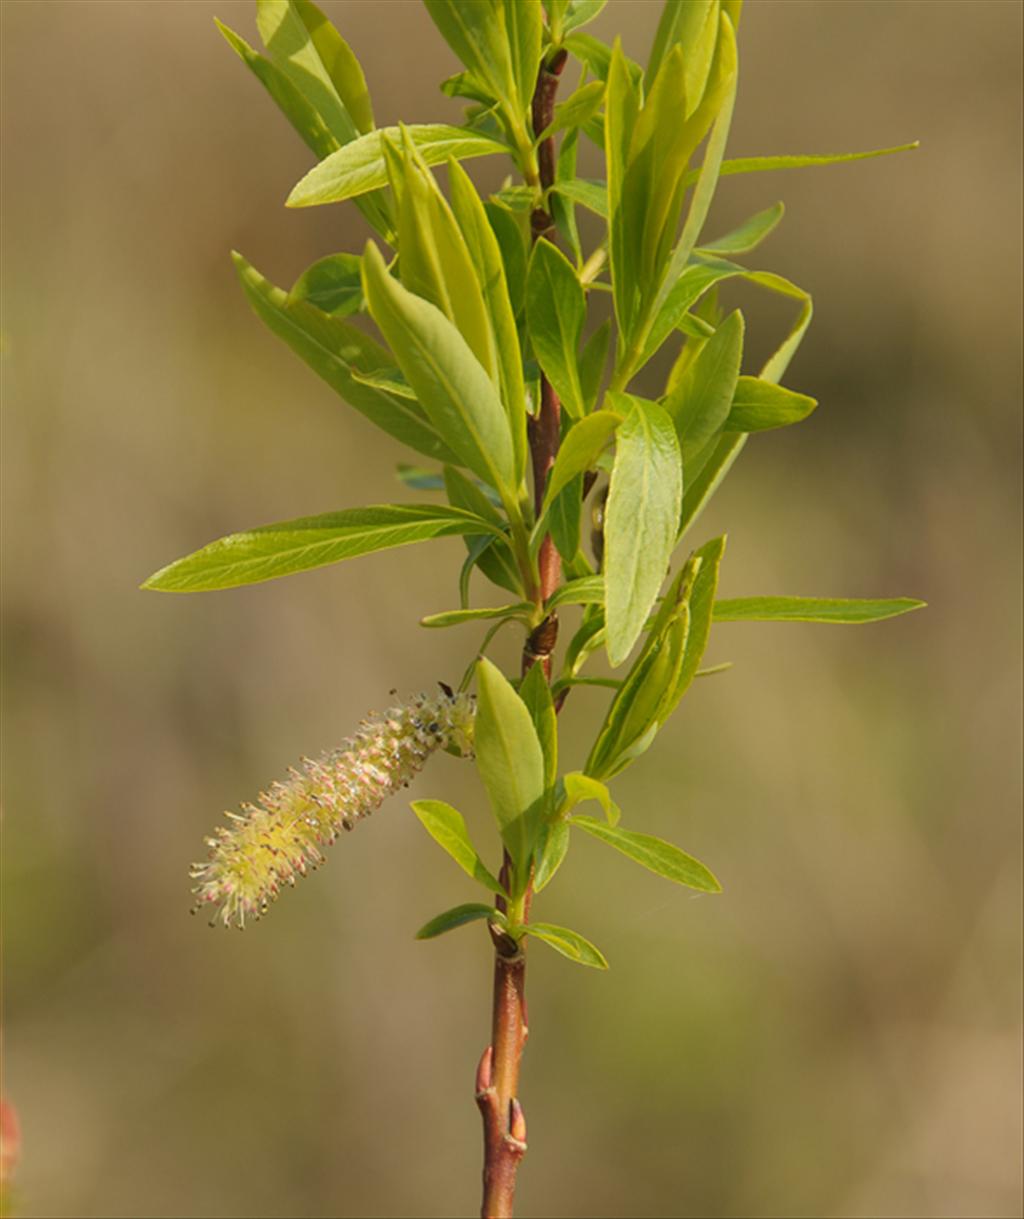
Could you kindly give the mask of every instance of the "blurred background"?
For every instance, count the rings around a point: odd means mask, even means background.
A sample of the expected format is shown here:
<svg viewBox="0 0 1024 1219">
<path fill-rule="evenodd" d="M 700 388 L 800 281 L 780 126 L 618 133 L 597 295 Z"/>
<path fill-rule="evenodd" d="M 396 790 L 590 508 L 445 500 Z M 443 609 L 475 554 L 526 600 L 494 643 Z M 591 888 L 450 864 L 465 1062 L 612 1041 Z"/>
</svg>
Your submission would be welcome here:
<svg viewBox="0 0 1024 1219">
<path fill-rule="evenodd" d="M 27 1216 L 452 1216 L 477 1208 L 480 1138 L 471 1080 L 488 1032 L 491 959 L 485 935 L 471 929 L 425 945 L 411 937 L 427 916 L 476 894 L 397 800 L 333 850 L 330 864 L 242 937 L 189 918 L 188 866 L 222 811 L 253 795 L 299 756 L 333 746 L 394 687 L 410 693 L 459 676 L 482 631 L 422 632 L 416 618 L 457 604 L 458 538 L 245 590 L 183 598 L 136 591 L 149 572 L 219 535 L 259 523 L 411 495 L 392 476 L 408 455 L 343 404 L 250 314 L 227 259 L 232 246 L 285 286 L 321 254 L 361 249 L 367 231 L 352 205 L 288 212 L 281 204 L 312 158 L 214 29 L 215 13 L 257 43 L 250 3 L 3 0 L 3 338 L 5 1091 L 19 1108 L 24 1138 L 18 1209 Z M 777 270 L 815 294 L 818 317 L 786 380 L 822 402 L 808 425 L 753 440 L 695 537 L 730 531 L 723 594 L 918 595 L 927 611 L 875 627 L 722 624 L 708 656 L 736 667 L 696 687 L 651 753 L 616 783 L 628 825 L 675 840 L 717 870 L 726 892 L 704 899 L 664 883 L 586 840 L 537 910 L 594 938 L 612 962 L 608 975 L 577 969 L 538 945 L 530 950 L 531 1037 L 522 1078 L 531 1149 L 521 1174 L 518 1214 L 526 1216 L 1009 1216 L 1021 1214 L 1020 4 L 749 1 L 741 29 L 742 83 L 730 154 L 856 150 L 921 139 L 919 153 L 834 168 L 726 180 L 714 209 L 711 236 L 782 197 L 788 216 L 751 265 Z M 459 121 L 459 107 L 436 90 L 456 62 L 417 2 L 328 2 L 323 6 L 362 58 L 379 121 Z M 489 832 L 473 767 L 441 757 L 414 787 L 466 809 L 478 840 Z M 612 0 L 592 31 L 645 58 L 661 4 Z M 788 306 L 751 287 L 725 297 L 747 312 L 751 370 L 790 324 Z M 605 702 L 601 691 L 579 691 L 570 703 L 564 756 L 579 765 Z M 495 185 L 494 167 L 474 161 L 479 181 Z M 494 654 L 514 667 L 512 635 Z"/>
</svg>

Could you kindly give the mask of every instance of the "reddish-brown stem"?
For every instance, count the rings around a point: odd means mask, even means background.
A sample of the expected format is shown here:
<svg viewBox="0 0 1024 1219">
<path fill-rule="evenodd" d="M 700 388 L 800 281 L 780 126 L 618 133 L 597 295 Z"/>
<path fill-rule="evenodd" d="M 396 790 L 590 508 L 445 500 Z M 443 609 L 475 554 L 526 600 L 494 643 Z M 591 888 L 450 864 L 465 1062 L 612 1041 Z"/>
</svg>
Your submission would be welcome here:
<svg viewBox="0 0 1024 1219">
<path fill-rule="evenodd" d="M 483 1118 L 484 1154 L 482 1219 L 511 1219 L 517 1171 L 526 1149 L 526 1121 L 518 1096 L 520 1064 L 528 1029 L 525 993 L 525 949 L 492 925 L 495 954 L 491 1043 L 484 1052 L 477 1071 L 476 1100 Z M 539 412 L 529 420 L 529 437 L 536 513 L 540 511 L 550 470 L 556 458 L 560 439 L 560 401 L 551 384 L 542 375 Z M 541 67 L 533 99 L 532 116 L 535 135 L 543 131 L 552 121 L 555 96 L 567 53 L 560 49 Z M 558 627 L 557 616 L 550 613 L 531 633 L 522 652 L 522 673 L 539 663 L 549 680 Z M 561 559 L 549 535 L 544 538 L 538 555 L 540 596 L 547 601 L 561 582 Z M 545 192 L 555 181 L 555 153 L 553 139 L 547 139 L 537 148 L 540 185 Z M 554 239 L 554 224 L 546 208 L 538 207 L 532 215 L 532 237 Z M 511 861 L 506 851 L 501 877 L 506 884 L 511 874 Z M 531 894 L 528 889 L 522 905 L 522 923 L 528 918 Z M 507 902 L 500 897 L 495 904 L 504 913 Z"/>
</svg>

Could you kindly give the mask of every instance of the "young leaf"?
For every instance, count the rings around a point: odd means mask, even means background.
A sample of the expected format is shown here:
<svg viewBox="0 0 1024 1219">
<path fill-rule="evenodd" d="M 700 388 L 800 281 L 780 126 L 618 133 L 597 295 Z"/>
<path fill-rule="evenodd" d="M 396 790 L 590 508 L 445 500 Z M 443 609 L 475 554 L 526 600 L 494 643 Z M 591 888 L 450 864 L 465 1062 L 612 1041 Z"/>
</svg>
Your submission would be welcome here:
<svg viewBox="0 0 1024 1219">
<path fill-rule="evenodd" d="M 598 39 L 588 34 L 574 34 L 565 40 L 564 46 L 578 59 L 587 66 L 590 72 L 601 80 L 607 82 L 611 73 L 614 50 Z M 623 54 L 622 63 L 625 72 L 632 85 L 637 88 L 641 86 L 644 74 L 639 64 Z"/>
<path fill-rule="evenodd" d="M 388 434 L 426 456 L 442 461 L 458 461 L 454 452 L 447 446 L 417 403 L 394 393 L 367 385 L 360 377 L 390 366 L 391 360 L 387 352 L 363 333 L 338 318 L 330 317 L 305 301 L 295 300 L 268 281 L 236 251 L 232 255 L 243 288 L 256 314 L 347 402 Z"/>
<path fill-rule="evenodd" d="M 821 166 L 873 158 L 917 149 L 920 145 L 919 140 L 901 145 L 863 152 L 840 154 L 786 155 L 739 158 L 722 161 L 718 176 L 724 177 L 736 174 Z M 692 180 L 697 175 L 691 175 Z"/>
<path fill-rule="evenodd" d="M 583 473 L 592 467 L 622 421 L 622 415 L 613 410 L 600 410 L 574 423 L 565 436 L 548 479 L 541 519 L 556 496 L 576 476 Z"/>
<path fill-rule="evenodd" d="M 429 834 L 469 876 L 496 894 L 504 895 L 504 889 L 483 863 L 470 840 L 465 821 L 461 813 L 449 804 L 436 800 L 418 800 L 411 803 L 412 809 Z"/>
<path fill-rule="evenodd" d="M 718 6 L 715 0 L 684 0 L 680 3 L 669 0 L 664 5 L 654 41 L 645 77 L 648 89 L 653 85 L 666 55 L 677 45 L 682 47 L 687 68 L 685 80 L 686 117 L 695 110 L 703 96 L 718 34 Z"/>
<path fill-rule="evenodd" d="M 471 621 L 514 618 L 528 619 L 533 608 L 531 602 L 521 602 L 494 608 L 478 608 L 447 611 L 423 617 L 420 621 L 420 625 L 426 628 L 445 628 Z"/>
<path fill-rule="evenodd" d="M 750 252 L 759 246 L 775 229 L 784 215 L 784 204 L 780 201 L 753 216 L 735 229 L 715 240 L 701 245 L 700 252 L 707 254 L 738 254 Z"/>
<path fill-rule="evenodd" d="M 569 824 L 563 820 L 557 820 L 548 823 L 545 829 L 542 845 L 538 851 L 533 881 L 534 892 L 539 892 L 549 883 L 564 860 L 568 850 L 570 838 Z"/>
<path fill-rule="evenodd" d="M 547 526 L 554 544 L 566 565 L 572 564 L 579 552 L 582 509 L 583 475 L 577 475 L 552 502 L 547 518 Z"/>
<path fill-rule="evenodd" d="M 691 461 L 725 426 L 734 402 L 742 355 L 744 336 L 744 321 L 741 313 L 737 310 L 726 318 L 688 366 L 663 404 L 673 421 L 680 439 L 685 471 L 689 471 Z"/>
<path fill-rule="evenodd" d="M 493 906 L 476 903 L 466 903 L 446 911 L 427 922 L 416 934 L 415 938 L 423 940 L 433 938 L 474 921 L 486 919 L 501 925 L 505 923 L 504 916 Z"/>
<path fill-rule="evenodd" d="M 622 811 L 612 798 L 606 784 L 581 771 L 568 772 L 563 779 L 566 798 L 563 813 L 587 800 L 595 800 L 601 805 L 608 823 L 613 826 L 618 824 Z"/>
<path fill-rule="evenodd" d="M 469 554 L 468 567 L 463 571 L 462 604 L 468 606 L 468 582 L 473 566 L 478 566 L 487 579 L 498 586 L 518 595 L 523 593 L 522 578 L 510 547 L 503 537 L 481 537 L 467 536 L 465 541 Z M 454 466 L 446 465 L 443 472 L 443 484 L 451 504 L 479 515 L 503 530 L 503 519 L 495 504 L 482 485 L 464 474 Z"/>
<path fill-rule="evenodd" d="M 364 291 L 371 314 L 390 345 L 410 385 L 438 432 L 469 468 L 502 495 L 502 500 L 511 500 L 517 485 L 514 451 L 508 421 L 494 385 L 452 323 L 436 307 L 409 292 L 390 275 L 377 247 L 370 241 L 363 259 Z"/>
<path fill-rule="evenodd" d="M 517 476 L 521 479 L 525 471 L 527 453 L 525 399 L 521 354 L 514 311 L 511 301 L 501 249 L 481 200 L 468 174 L 454 159 L 449 159 L 448 166 L 452 210 L 459 225 L 479 280 L 492 331 L 498 366 L 499 385 L 515 447 Z"/>
<path fill-rule="evenodd" d="M 605 183 L 586 179 L 573 178 L 557 181 L 554 188 L 556 193 L 586 208 L 602 218 L 607 220 L 609 213 L 608 191 Z"/>
<path fill-rule="evenodd" d="M 354 53 L 335 28 L 311 0 L 295 0 L 298 11 L 322 63 L 346 111 L 360 133 L 366 133 L 374 128 L 373 110 L 363 71 Z"/>
<path fill-rule="evenodd" d="M 705 892 L 721 893 L 721 885 L 712 873 L 701 863 L 678 848 L 656 837 L 623 829 L 588 817 L 573 816 L 570 823 L 611 846 L 649 870 L 674 882 Z"/>
<path fill-rule="evenodd" d="M 608 962 L 597 947 L 578 933 L 570 929 L 547 923 L 529 923 L 526 929 L 529 935 L 542 941 L 575 963 L 604 970 L 608 968 Z"/>
<path fill-rule="evenodd" d="M 579 419 L 585 412 L 585 404 L 579 378 L 578 349 L 586 314 L 585 294 L 575 270 L 557 248 L 542 237 L 536 242 L 529 264 L 526 292 L 527 315 L 529 330 L 538 361 L 568 412 Z"/>
<path fill-rule="evenodd" d="M 488 533 L 494 527 L 469 512 L 439 505 L 377 505 L 287 521 L 227 536 L 218 540 L 154 573 L 141 587 L 165 592 L 193 592 L 237 587 L 308 570 L 377 551 L 444 536 Z"/>
<path fill-rule="evenodd" d="M 611 267 L 615 314 L 623 341 L 629 342 L 637 309 L 637 270 L 629 258 L 629 250 L 634 243 L 626 231 L 623 198 L 624 183 L 627 174 L 629 151 L 640 106 L 639 86 L 631 80 L 618 38 L 612 53 L 608 70 L 604 130 L 609 224 L 608 233 L 609 262 Z"/>
<path fill-rule="evenodd" d="M 593 411 L 600 389 L 609 348 L 610 336 L 610 319 L 606 319 L 585 344 L 579 359 L 579 377 L 586 412 Z"/>
<path fill-rule="evenodd" d="M 671 419 L 659 405 L 615 394 L 612 404 L 633 405 L 617 433 L 617 451 L 611 478 L 605 525 L 605 564 L 608 656 L 613 668 L 624 661 L 640 633 L 664 578 L 677 535 L 682 493 L 682 475 L 680 451 Z"/>
<path fill-rule="evenodd" d="M 563 32 L 567 33 L 588 23 L 598 16 L 606 4 L 608 0 L 571 0 L 563 22 Z"/>
<path fill-rule="evenodd" d="M 738 379 L 735 395 L 724 426 L 726 430 L 747 433 L 781 427 L 800 422 L 809 416 L 818 404 L 814 399 L 754 377 L 743 376 Z"/>
<path fill-rule="evenodd" d="M 530 857 L 542 813 L 545 787 L 545 763 L 542 749 L 528 708 L 500 671 L 489 660 L 481 659 L 477 664 L 478 704 L 474 735 L 477 765 L 505 843 L 516 864 L 517 881 L 520 886 L 526 884 L 526 864 Z"/>
<path fill-rule="evenodd" d="M 519 688 L 519 695 L 529 712 L 543 752 L 545 767 L 545 786 L 549 789 L 554 787 L 558 772 L 557 718 L 550 689 L 541 666 L 535 664 L 528 671 Z"/>
<path fill-rule="evenodd" d="M 900 615 L 924 607 L 926 602 L 908 598 L 876 599 L 843 599 L 773 596 L 722 599 L 714 603 L 714 621 L 790 621 L 855 624 L 879 621 Z"/>
<path fill-rule="evenodd" d="M 288 295 L 288 302 L 306 301 L 328 315 L 341 318 L 358 311 L 362 307 L 363 297 L 361 278 L 361 259 L 356 255 L 345 253 L 337 253 L 318 260 L 305 271 L 293 285 Z"/>
<path fill-rule="evenodd" d="M 521 224 L 504 205 L 490 201 L 484 204 L 484 209 L 500 249 L 505 272 L 505 277 L 513 312 L 517 319 L 525 312 L 527 266 L 527 244 Z"/>
<path fill-rule="evenodd" d="M 342 201 L 388 185 L 388 176 L 382 140 L 401 141 L 401 131 L 397 126 L 372 131 L 345 145 L 325 158 L 296 184 L 286 202 L 288 207 L 306 207 Z M 508 145 L 485 133 L 443 124 L 409 125 L 406 129 L 426 164 L 435 165 L 446 161 L 451 157 L 461 161 L 472 157 L 509 152 Z"/>
<path fill-rule="evenodd" d="M 718 582 L 719 570 L 726 543 L 725 535 L 705 543 L 696 551 L 694 557 L 700 560 L 688 600 L 689 624 L 682 663 L 672 694 L 663 704 L 659 712 L 662 722 L 670 715 L 696 676 L 707 645 L 711 627 L 713 606 Z"/>
<path fill-rule="evenodd" d="M 562 585 L 545 604 L 549 611 L 566 604 L 576 604 L 581 605 L 604 604 L 604 576 L 596 575 L 578 579 Z"/>
</svg>

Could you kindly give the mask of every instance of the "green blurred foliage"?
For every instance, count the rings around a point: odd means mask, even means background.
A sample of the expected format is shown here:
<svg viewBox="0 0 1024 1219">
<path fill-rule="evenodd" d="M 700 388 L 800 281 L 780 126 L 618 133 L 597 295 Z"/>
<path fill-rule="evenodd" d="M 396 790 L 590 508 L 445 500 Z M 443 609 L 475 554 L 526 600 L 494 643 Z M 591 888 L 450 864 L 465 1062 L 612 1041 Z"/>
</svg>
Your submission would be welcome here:
<svg viewBox="0 0 1024 1219">
<path fill-rule="evenodd" d="M 351 205 L 288 213 L 280 204 L 312 160 L 215 33 L 214 13 L 254 38 L 248 3 L 5 2 L 3 21 L 3 301 L 5 1085 L 23 1120 L 19 1200 L 24 1215 L 454 1215 L 474 1209 L 480 1147 L 471 1075 L 488 1030 L 490 952 L 483 932 L 416 944 L 414 929 L 452 899 L 453 869 L 403 806 L 393 805 L 334 848 L 332 862 L 244 937 L 212 932 L 188 917 L 187 867 L 220 811 L 255 793 L 298 755 L 333 746 L 394 685 L 408 692 L 459 676 L 469 627 L 426 633 L 415 619 L 452 606 L 461 542 L 450 540 L 451 569 L 415 547 L 282 583 L 189 599 L 155 597 L 135 587 L 156 566 L 234 528 L 378 500 L 400 453 L 306 370 L 249 314 L 226 253 L 239 247 L 279 283 L 336 249 L 361 250 L 368 228 Z M 920 137 L 918 154 L 835 169 L 724 181 L 712 217 L 721 233 L 783 196 L 788 214 L 770 244 L 770 264 L 814 294 L 819 312 L 792 374 L 822 405 L 800 430 L 752 440 L 701 529 L 731 534 L 722 594 L 910 591 L 930 601 L 926 613 L 859 631 L 739 623 L 716 627 L 708 662 L 736 661 L 729 674 L 698 685 L 671 730 L 615 793 L 634 827 L 675 840 L 712 865 L 726 891 L 712 900 L 678 891 L 585 839 L 574 845 L 580 889 L 542 894 L 536 914 L 592 933 L 612 963 L 609 974 L 571 969 L 554 954 L 533 952 L 524 1094 L 531 1147 L 520 1181 L 521 1215 L 1012 1215 L 1020 1213 L 1020 6 L 979 0 L 896 4 L 754 1 L 743 14 L 743 82 L 729 155 L 861 148 Z M 362 58 L 379 121 L 459 119 L 435 84 L 457 66 L 418 3 L 326 3 L 325 8 Z M 790 323 L 784 302 L 731 284 L 722 299 L 748 317 L 752 370 Z M 479 830 L 485 815 L 472 767 L 439 758 L 412 793 L 449 798 Z M 660 6 L 611 3 L 591 29 L 644 57 Z M 580 688 L 577 727 L 563 745 L 566 765 L 579 765 L 605 696 Z"/>
</svg>

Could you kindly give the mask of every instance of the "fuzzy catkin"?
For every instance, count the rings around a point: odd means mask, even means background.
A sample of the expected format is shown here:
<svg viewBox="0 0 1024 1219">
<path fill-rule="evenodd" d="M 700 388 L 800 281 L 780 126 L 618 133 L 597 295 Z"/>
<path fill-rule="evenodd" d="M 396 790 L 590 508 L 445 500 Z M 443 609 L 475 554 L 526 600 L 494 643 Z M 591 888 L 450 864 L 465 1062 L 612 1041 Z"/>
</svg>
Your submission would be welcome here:
<svg viewBox="0 0 1024 1219">
<path fill-rule="evenodd" d="M 460 753 L 470 753 L 475 705 L 470 695 L 444 693 L 437 697 L 420 696 L 364 720 L 356 734 L 337 749 L 313 759 L 302 759 L 301 768 L 291 768 L 288 780 L 274 783 L 254 804 L 243 804 L 241 814 L 225 813 L 232 823 L 205 840 L 210 849 L 208 860 L 192 866 L 197 911 L 209 903 L 220 906 L 211 923 L 243 925 L 262 916 L 285 884 L 291 885 L 325 860 L 322 848 L 333 843 L 342 829 L 348 829 L 377 809 L 386 798 L 408 784 L 436 749 L 453 747 Z"/>
</svg>

